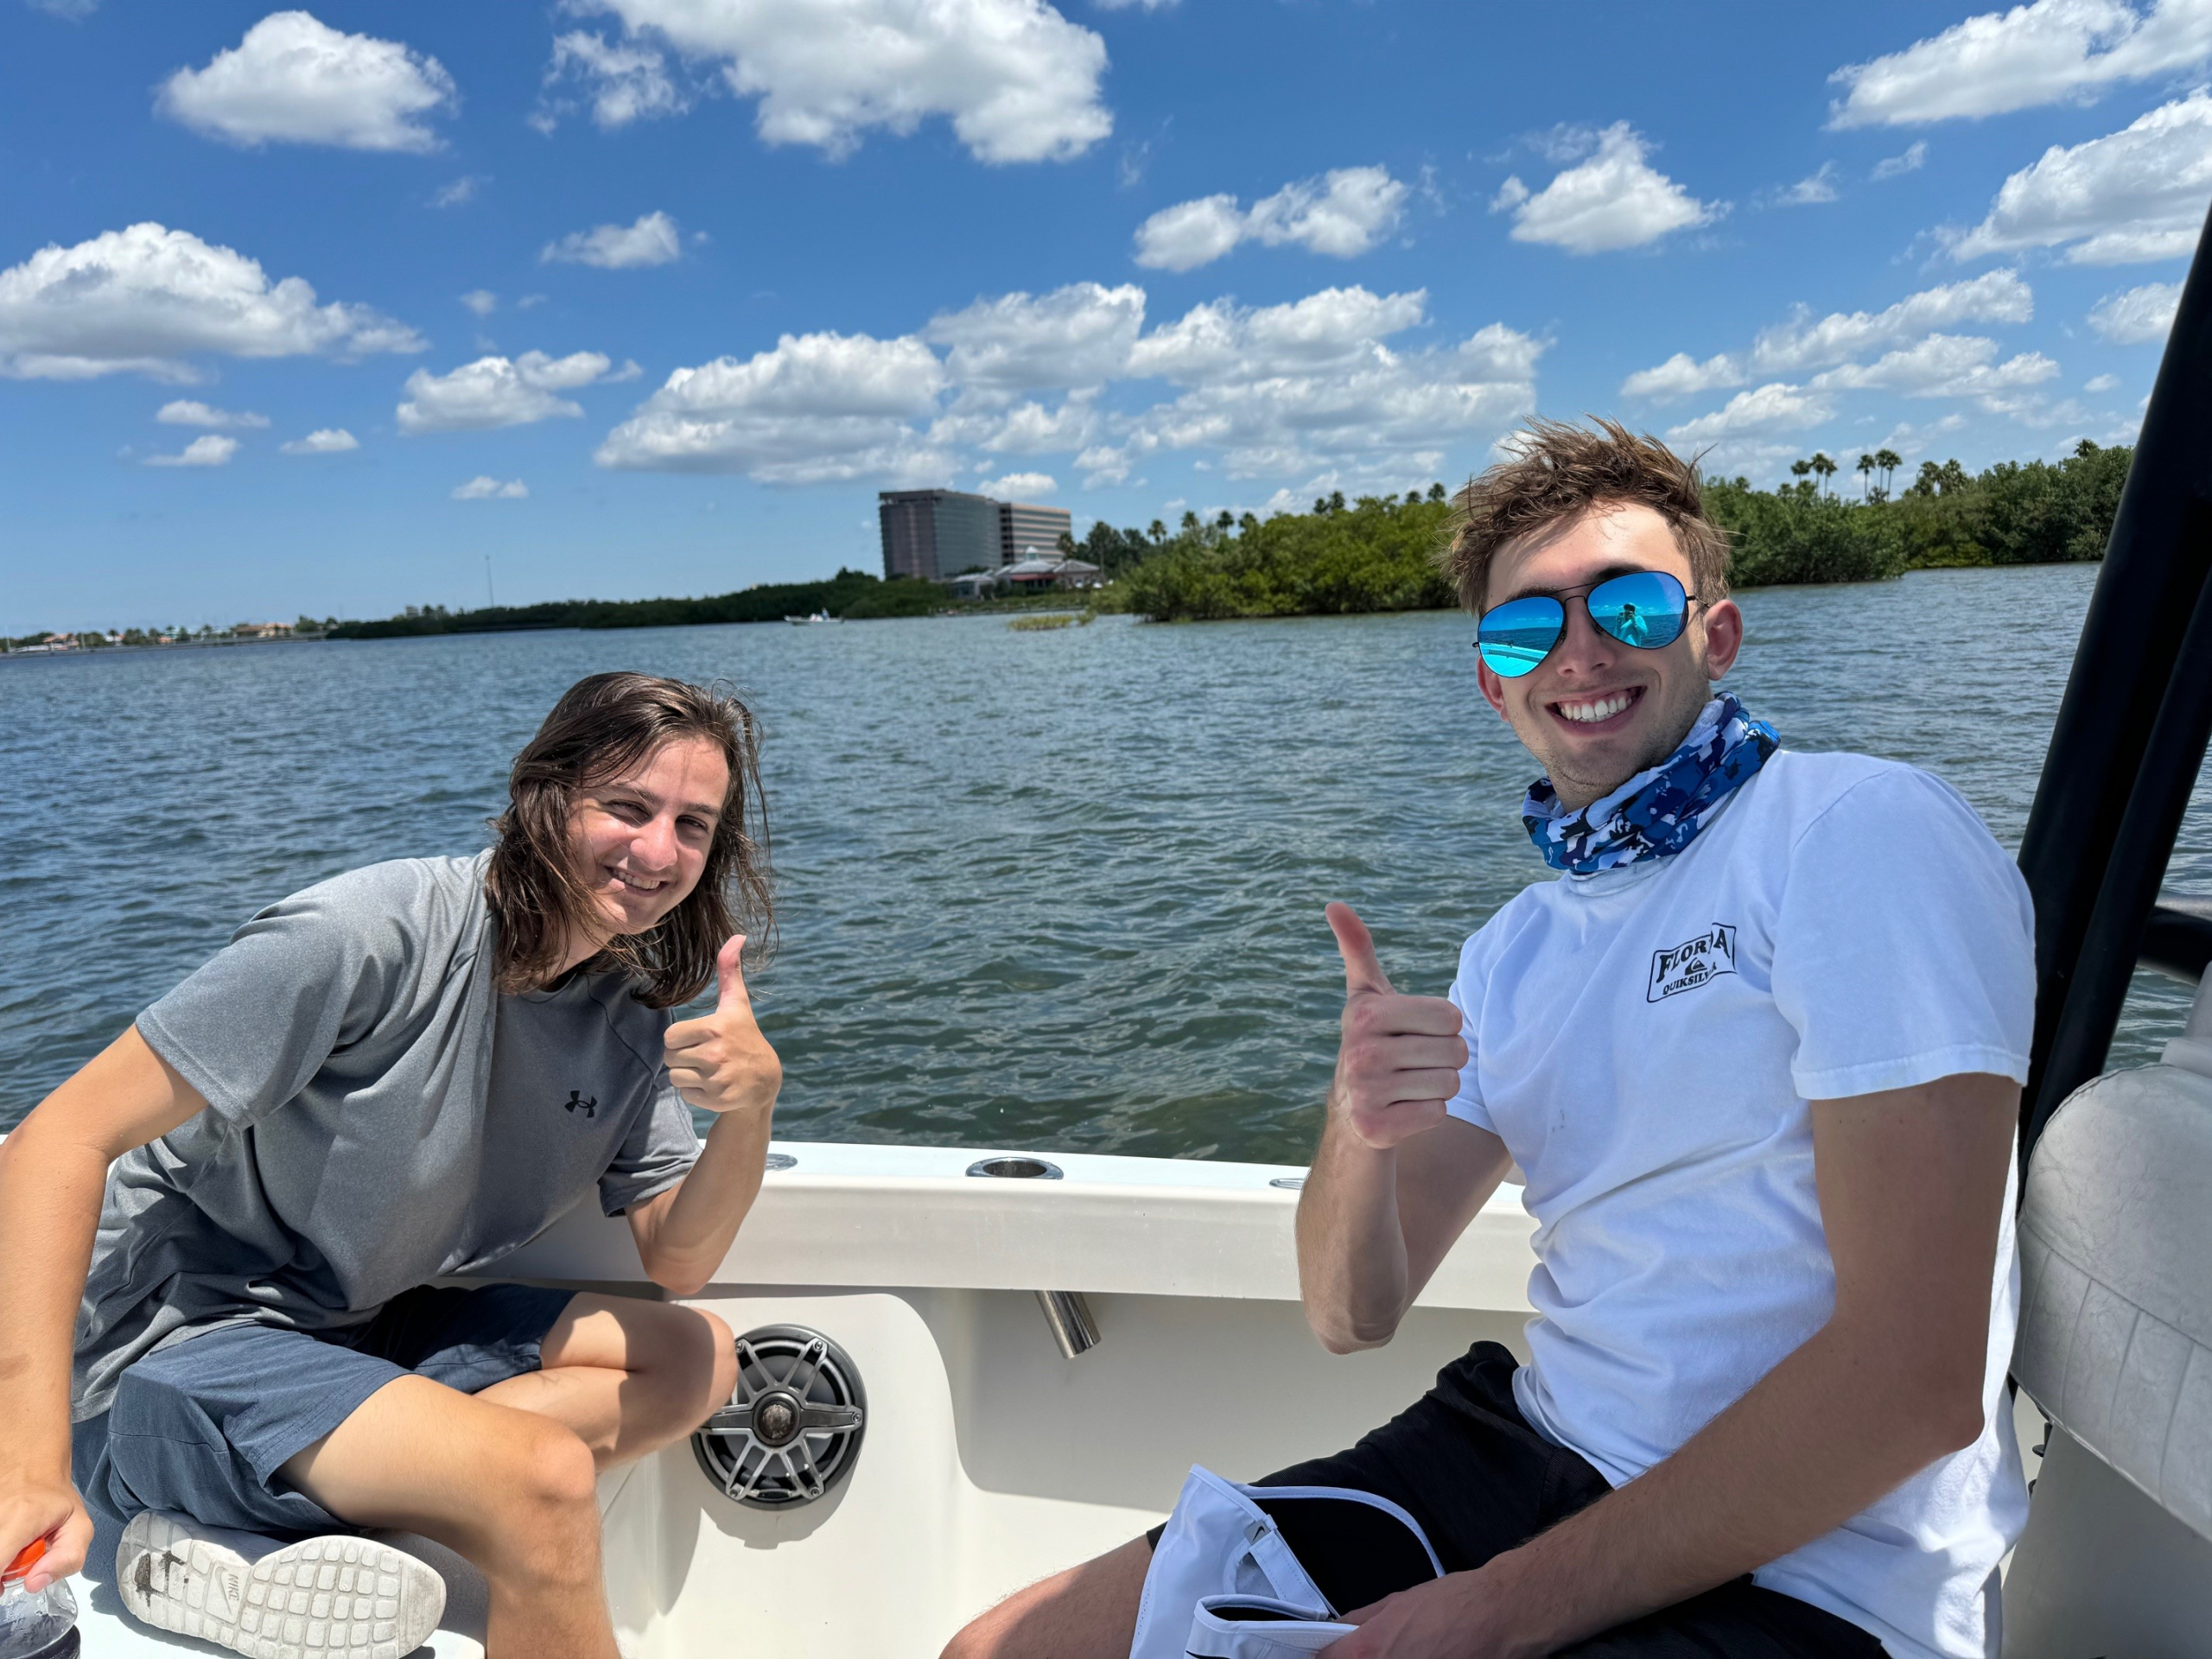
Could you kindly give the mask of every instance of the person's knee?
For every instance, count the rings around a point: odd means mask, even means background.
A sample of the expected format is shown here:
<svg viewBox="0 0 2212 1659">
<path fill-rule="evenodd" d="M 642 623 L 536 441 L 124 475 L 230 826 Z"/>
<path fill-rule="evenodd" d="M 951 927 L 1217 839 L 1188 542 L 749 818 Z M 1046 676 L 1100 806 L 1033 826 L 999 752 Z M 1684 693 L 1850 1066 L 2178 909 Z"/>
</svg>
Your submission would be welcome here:
<svg viewBox="0 0 2212 1659">
<path fill-rule="evenodd" d="M 943 1649 L 941 1659 L 1113 1659 L 1129 1651 L 1152 1551 L 1148 1540 L 1141 1538 L 1019 1592 L 970 1622 Z"/>
<path fill-rule="evenodd" d="M 528 1413 L 509 1413 L 486 1445 L 480 1470 L 482 1498 L 495 1525 L 537 1535 L 550 1529 L 572 1530 L 579 1522 L 596 1521 L 596 1465 L 591 1448 L 575 1432 L 553 1420 Z"/>
<path fill-rule="evenodd" d="M 706 1310 L 692 1310 L 706 1329 L 708 1344 L 708 1371 L 701 1420 L 731 1402 L 736 1392 L 739 1378 L 739 1366 L 734 1334 L 722 1319 Z"/>
<path fill-rule="evenodd" d="M 552 1420 L 518 1411 L 491 1438 L 480 1470 L 484 1505 L 481 1552 L 469 1551 L 491 1576 L 519 1576 L 551 1581 L 597 1572 L 596 1468 L 593 1452 L 580 1436 Z"/>
<path fill-rule="evenodd" d="M 739 1378 L 734 1338 L 727 1323 L 710 1311 L 664 1304 L 652 1328 L 650 1340 L 635 1367 L 659 1383 L 652 1392 L 658 1411 L 666 1414 L 671 1431 L 686 1433 L 734 1396 Z"/>
</svg>

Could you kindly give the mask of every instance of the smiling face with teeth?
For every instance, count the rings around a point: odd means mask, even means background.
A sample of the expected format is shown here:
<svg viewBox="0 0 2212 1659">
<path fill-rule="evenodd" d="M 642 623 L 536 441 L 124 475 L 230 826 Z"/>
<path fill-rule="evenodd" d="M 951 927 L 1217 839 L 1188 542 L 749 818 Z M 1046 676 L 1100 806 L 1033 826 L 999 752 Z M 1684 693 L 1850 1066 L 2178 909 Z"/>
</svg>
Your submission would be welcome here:
<svg viewBox="0 0 2212 1659">
<path fill-rule="evenodd" d="M 1503 679 L 1484 666 L 1478 671 L 1482 693 L 1541 765 L 1570 811 L 1587 805 L 1669 754 L 1681 743 L 1735 657 L 1742 638 L 1741 613 L 1728 599 L 1694 601 L 1681 636 L 1658 650 L 1625 645 L 1595 627 L 1580 598 L 1567 597 L 1565 635 L 1536 668 L 1519 678 Z M 1498 548 L 1487 572 L 1486 606 L 1533 594 L 1572 595 L 1611 576 L 1636 570 L 1662 570 L 1697 592 L 1692 567 L 1662 516 L 1642 505 L 1602 502 L 1575 517 Z"/>
<path fill-rule="evenodd" d="M 569 942 L 567 967 L 588 959 L 611 938 L 648 932 L 692 893 L 700 880 L 729 789 L 730 769 L 718 746 L 704 738 L 689 737 L 666 741 L 635 765 L 601 782 L 577 790 L 569 811 L 569 839 L 573 868 L 591 896 L 603 929 L 595 938 Z"/>
</svg>

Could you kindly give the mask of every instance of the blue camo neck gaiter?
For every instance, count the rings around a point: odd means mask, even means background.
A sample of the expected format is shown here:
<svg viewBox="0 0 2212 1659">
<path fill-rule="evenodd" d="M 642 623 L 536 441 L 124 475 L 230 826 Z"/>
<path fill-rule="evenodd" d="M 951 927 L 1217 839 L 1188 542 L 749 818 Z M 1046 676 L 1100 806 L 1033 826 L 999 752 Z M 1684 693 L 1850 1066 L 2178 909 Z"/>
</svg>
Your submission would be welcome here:
<svg viewBox="0 0 2212 1659">
<path fill-rule="evenodd" d="M 1771 725 L 1749 718 L 1734 696 L 1723 693 L 1712 700 L 1684 741 L 1669 759 L 1636 775 L 1615 791 L 1576 813 L 1563 809 L 1548 777 L 1532 785 L 1523 804 L 1522 820 L 1535 847 L 1553 868 L 1584 875 L 1680 851 L 1690 842 L 1719 804 L 1754 773 L 1780 745 Z"/>
</svg>

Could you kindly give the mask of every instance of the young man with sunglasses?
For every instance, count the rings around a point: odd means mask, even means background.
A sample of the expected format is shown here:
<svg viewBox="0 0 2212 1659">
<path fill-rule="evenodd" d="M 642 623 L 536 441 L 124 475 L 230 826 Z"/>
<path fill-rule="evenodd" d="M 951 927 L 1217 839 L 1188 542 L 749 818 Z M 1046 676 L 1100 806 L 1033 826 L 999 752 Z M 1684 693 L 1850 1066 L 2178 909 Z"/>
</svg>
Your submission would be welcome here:
<svg viewBox="0 0 2212 1659">
<path fill-rule="evenodd" d="M 1332 1352 L 1384 1344 L 1467 1223 L 1517 1161 L 1535 1232 L 1528 1362 L 1480 1342 L 1404 1413 L 1348 1451 L 1284 1471 L 1261 1484 L 1359 1487 L 1401 1504 L 1428 1534 L 1446 1573 L 1339 1614 L 1358 1629 L 1327 1651 L 1346 1659 L 1493 1659 L 1534 1655 L 1964 1659 L 1997 1651 L 1996 1566 L 2024 1521 L 2026 1497 L 2005 1386 L 2019 1286 L 2012 1231 L 2014 1128 L 2032 1020 L 2031 912 L 2024 882 L 1968 806 L 1946 785 L 1908 766 L 1853 755 L 1795 753 L 1715 686 L 1738 658 L 1744 622 L 1726 594 L 1726 539 L 1703 515 L 1694 470 L 1650 438 L 1542 423 L 1464 493 L 1448 565 L 1478 626 L 1480 691 L 1545 769 L 1520 809 L 1535 848 L 1561 878 L 1528 887 L 1467 942 L 1448 998 L 1398 994 L 1350 908 L 1329 906 L 1348 984 L 1337 1070 L 1297 1230 L 1308 1320 Z M 1020 1593 L 955 1639 L 957 1657 L 1127 1654 L 1157 1533 Z"/>
</svg>

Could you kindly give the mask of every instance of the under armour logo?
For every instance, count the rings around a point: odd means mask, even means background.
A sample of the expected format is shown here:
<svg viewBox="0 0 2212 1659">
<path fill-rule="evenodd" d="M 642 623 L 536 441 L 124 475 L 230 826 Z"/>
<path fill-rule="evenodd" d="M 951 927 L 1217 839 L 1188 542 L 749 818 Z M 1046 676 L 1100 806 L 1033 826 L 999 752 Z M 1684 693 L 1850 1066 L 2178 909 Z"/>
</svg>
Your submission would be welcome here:
<svg viewBox="0 0 2212 1659">
<path fill-rule="evenodd" d="M 568 1101 L 564 1103 L 564 1109 L 573 1114 L 581 1109 L 588 1118 L 595 1118 L 596 1097 L 585 1098 L 581 1096 L 581 1090 L 572 1090 Z"/>
</svg>

